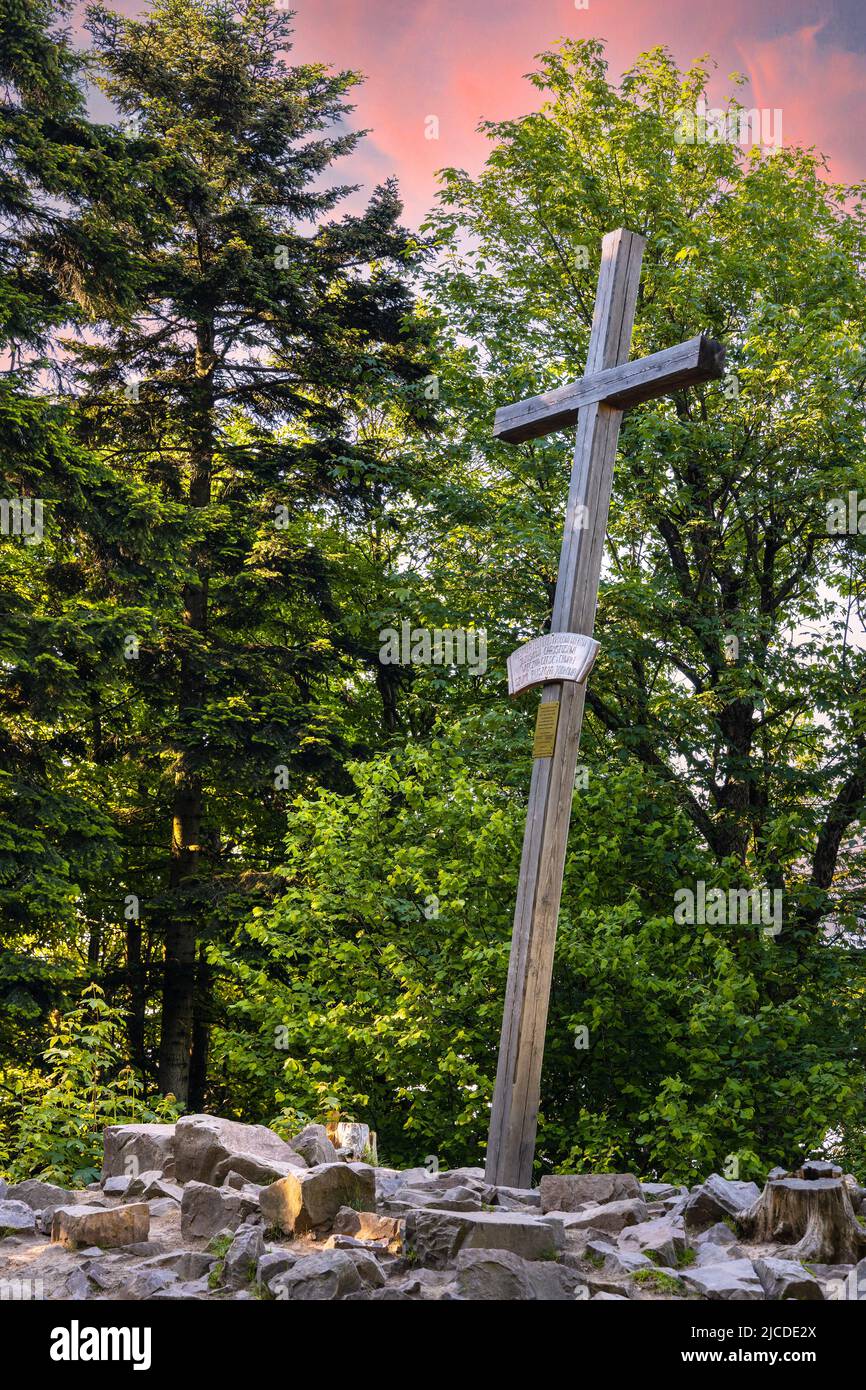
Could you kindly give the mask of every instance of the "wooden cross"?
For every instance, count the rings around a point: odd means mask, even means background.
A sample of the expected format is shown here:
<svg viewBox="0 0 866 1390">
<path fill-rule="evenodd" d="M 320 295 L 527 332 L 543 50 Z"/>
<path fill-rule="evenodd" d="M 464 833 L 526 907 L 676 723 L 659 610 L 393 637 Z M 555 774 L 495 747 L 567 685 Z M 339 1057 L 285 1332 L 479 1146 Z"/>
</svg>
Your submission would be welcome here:
<svg viewBox="0 0 866 1390">
<path fill-rule="evenodd" d="M 525 1187 L 531 1186 L 543 1052 L 556 934 L 587 675 L 597 646 L 592 639 L 618 435 L 623 411 L 645 400 L 723 375 L 724 350 L 704 335 L 639 360 L 628 362 L 645 239 L 622 228 L 605 236 L 585 375 L 578 382 L 496 410 L 494 436 L 516 444 L 576 423 L 577 431 L 550 635 L 535 641 L 509 659 L 509 684 L 512 691 L 543 683 L 514 921 L 504 1014 L 487 1152 L 486 1176 L 489 1183 Z"/>
</svg>

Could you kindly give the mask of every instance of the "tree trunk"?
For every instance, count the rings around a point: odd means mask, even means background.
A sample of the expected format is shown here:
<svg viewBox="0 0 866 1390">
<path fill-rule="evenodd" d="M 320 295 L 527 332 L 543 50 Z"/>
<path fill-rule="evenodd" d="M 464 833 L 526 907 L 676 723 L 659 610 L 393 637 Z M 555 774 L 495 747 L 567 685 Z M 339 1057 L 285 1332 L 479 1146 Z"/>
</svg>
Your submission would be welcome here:
<svg viewBox="0 0 866 1390">
<path fill-rule="evenodd" d="M 175 747 L 170 876 L 170 901 L 165 932 L 165 956 L 159 1074 L 160 1091 L 172 1094 L 186 1106 L 188 1102 L 193 1035 L 196 947 L 196 888 L 200 857 L 200 836 L 204 805 L 203 787 L 191 750 L 185 745 Z M 195 381 L 191 404 L 191 427 L 189 505 L 195 509 L 210 505 L 214 439 L 214 330 L 212 322 L 201 322 L 196 329 Z M 194 632 L 206 637 L 208 612 L 208 582 L 206 554 L 200 553 L 190 556 L 197 578 L 183 588 L 184 622 Z M 205 667 L 198 649 L 194 648 L 182 656 L 178 707 L 181 727 L 189 713 L 202 709 L 205 698 Z"/>
<path fill-rule="evenodd" d="M 866 1230 L 857 1221 L 845 1186 L 840 1178 L 802 1179 L 795 1176 L 768 1181 L 762 1195 L 754 1205 L 735 1219 L 739 1232 L 745 1239 L 758 1243 L 781 1243 L 789 1247 L 783 1253 L 786 1258 L 830 1264 L 856 1264 L 866 1253 Z"/>
<path fill-rule="evenodd" d="M 144 1041 L 145 989 L 144 971 L 142 956 L 142 929 L 139 921 L 129 921 L 126 931 L 127 976 L 130 1005 L 128 1014 L 127 1033 L 131 1062 L 134 1068 L 143 1074 L 145 1069 Z"/>
<path fill-rule="evenodd" d="M 192 1112 L 201 1112 L 205 1107 L 211 1014 L 212 983 L 210 967 L 203 946 L 199 951 L 195 984 L 192 1041 L 192 1050 L 189 1089 L 189 1107 Z"/>
</svg>

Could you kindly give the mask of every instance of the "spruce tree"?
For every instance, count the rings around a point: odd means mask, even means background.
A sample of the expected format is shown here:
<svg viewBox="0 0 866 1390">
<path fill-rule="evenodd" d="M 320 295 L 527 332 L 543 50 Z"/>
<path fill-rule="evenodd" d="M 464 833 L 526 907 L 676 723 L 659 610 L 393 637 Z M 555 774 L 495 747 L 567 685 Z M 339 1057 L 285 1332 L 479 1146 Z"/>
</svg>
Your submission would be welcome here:
<svg viewBox="0 0 866 1390">
<path fill-rule="evenodd" d="M 167 860 L 148 918 L 165 951 L 159 1070 L 161 1089 L 200 1106 L 204 1092 L 210 989 L 204 946 L 224 915 L 249 893 L 283 831 L 284 776 L 333 775 L 336 740 L 326 727 L 310 731 L 311 694 L 347 661 L 376 669 L 376 649 L 343 623 L 328 559 L 316 541 L 321 524 L 356 521 L 383 490 L 405 487 L 406 460 L 358 422 L 371 407 L 402 427 L 425 420 L 423 344 L 407 279 L 408 238 L 396 222 L 401 208 L 393 184 L 376 189 L 364 211 L 332 221 L 328 215 L 352 189 L 323 183 L 332 161 L 353 151 L 360 136 L 345 127 L 355 74 L 286 62 L 292 19 L 267 0 L 156 0 L 145 19 L 130 19 L 96 6 L 87 11 L 101 84 L 125 123 L 138 157 L 132 177 L 148 211 L 141 215 L 133 196 L 122 229 L 136 256 L 136 310 L 105 322 L 99 338 L 78 347 L 87 387 L 81 410 L 81 439 L 181 509 L 181 536 L 168 592 L 143 640 L 136 675 L 147 712 L 144 757 L 157 782 L 151 796 L 165 816 Z"/>
</svg>

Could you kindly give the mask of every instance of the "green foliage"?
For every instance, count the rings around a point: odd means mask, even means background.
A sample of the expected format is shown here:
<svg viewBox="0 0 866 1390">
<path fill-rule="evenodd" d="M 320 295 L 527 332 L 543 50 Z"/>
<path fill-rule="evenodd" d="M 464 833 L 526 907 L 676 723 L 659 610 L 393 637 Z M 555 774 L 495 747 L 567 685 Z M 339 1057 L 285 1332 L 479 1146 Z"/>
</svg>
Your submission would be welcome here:
<svg viewBox="0 0 866 1390">
<path fill-rule="evenodd" d="M 645 1286 L 656 1292 L 677 1296 L 682 1296 L 684 1292 L 682 1284 L 670 1275 L 659 1269 L 651 1269 L 643 1268 L 634 1272 L 633 1277 L 634 1281 L 640 1285 Z"/>
<path fill-rule="evenodd" d="M 291 19 L 274 4 L 158 0 L 139 18 L 90 9 L 91 64 L 118 118 L 88 121 L 79 64 L 49 0 L 20 0 L 1 14 L 0 337 L 13 362 L 0 387 L 3 470 L 11 493 L 46 499 L 46 533 L 40 546 L 0 539 L 4 623 L 0 637 L 0 1110 L 13 1174 L 84 1182 L 96 1169 L 102 1123 L 174 1114 L 172 1104 L 152 1101 L 160 1043 L 194 1062 L 196 1103 L 288 1134 L 335 1111 L 370 1122 L 386 1162 L 479 1162 L 486 1136 L 525 809 L 534 696 L 504 705 L 504 657 L 549 620 L 570 456 L 559 437 L 512 448 L 490 438 L 492 406 L 572 380 L 586 354 L 601 234 L 623 224 L 649 237 L 633 349 L 650 353 L 706 328 L 725 341 L 739 390 L 712 386 L 637 408 L 623 423 L 597 624 L 603 648 L 590 685 L 562 904 L 539 1117 L 538 1169 L 624 1169 L 682 1182 L 736 1160 L 747 1178 L 822 1144 L 850 1170 L 866 1173 L 862 1031 L 866 653 L 848 630 L 863 595 L 864 536 L 827 534 L 826 500 L 862 485 L 863 191 L 835 188 L 815 154 L 676 143 L 677 114 L 707 91 L 705 64 L 681 71 L 663 49 L 643 55 L 618 86 L 609 81 L 600 43 L 564 43 L 539 59 L 537 111 L 489 127 L 490 158 L 478 178 L 450 169 L 422 239 L 402 230 L 397 188 L 388 180 L 358 213 L 331 218 L 349 188 L 330 177 L 360 139 L 345 127 L 356 74 L 287 61 Z M 402 622 L 486 629 L 487 672 L 381 665 L 378 632 Z M 784 895 L 783 931 L 675 920 L 674 893 L 703 879 L 708 888 L 771 887 Z"/>
<path fill-rule="evenodd" d="M 84 990 L 80 1004 L 56 1020 L 54 1033 L 45 1052 L 46 1075 L 21 1086 L 12 1129 L 13 1160 L 7 1172 L 14 1182 L 32 1178 L 80 1187 L 98 1178 L 102 1163 L 103 1131 L 106 1125 L 158 1122 L 171 1123 L 179 1112 L 171 1097 L 147 1098 L 141 1078 L 130 1068 L 122 1065 L 123 1012 L 107 1004 L 100 986 L 93 984 Z"/>
<path fill-rule="evenodd" d="M 297 801 L 287 842 L 286 889 L 275 905 L 240 928 L 229 953 L 212 948 L 212 964 L 229 978 L 229 1026 L 215 1032 L 215 1059 L 242 1082 L 248 1106 L 264 1119 L 285 1103 L 307 1114 L 322 1114 L 326 1094 L 375 1127 L 387 1162 L 417 1164 L 434 1152 L 442 1164 L 477 1162 L 482 1153 L 496 1057 L 523 810 L 522 798 L 491 770 L 503 717 L 491 714 L 482 720 L 438 730 L 428 747 L 415 746 L 351 768 L 356 792 Z M 737 1155 L 743 1177 L 762 1177 L 767 1167 L 809 1147 L 812 1136 L 861 1113 L 857 1041 L 861 1000 L 843 948 L 815 947 L 794 983 L 778 953 L 759 931 L 673 925 L 670 909 L 675 884 L 713 870 L 686 817 L 633 759 L 594 766 L 588 789 L 576 792 L 548 1030 L 539 1149 L 541 1168 L 634 1170 L 672 1181 L 692 1181 Z M 590 1048 L 574 1049 L 578 1028 L 589 1028 Z M 785 989 L 784 1000 L 760 1003 Z M 438 916 L 426 917 L 433 895 Z"/>
</svg>

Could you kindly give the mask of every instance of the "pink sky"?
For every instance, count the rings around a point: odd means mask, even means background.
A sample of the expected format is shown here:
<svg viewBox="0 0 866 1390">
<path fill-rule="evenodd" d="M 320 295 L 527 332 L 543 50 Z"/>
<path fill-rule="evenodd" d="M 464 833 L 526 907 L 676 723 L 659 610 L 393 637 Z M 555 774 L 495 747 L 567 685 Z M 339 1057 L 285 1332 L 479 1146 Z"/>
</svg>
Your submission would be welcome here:
<svg viewBox="0 0 866 1390">
<path fill-rule="evenodd" d="M 719 96 L 727 73 L 737 69 L 749 78 L 748 105 L 782 109 L 784 142 L 814 145 L 831 156 L 833 176 L 848 182 L 864 178 L 866 107 L 866 0 L 613 0 L 590 0 L 587 9 L 577 9 L 573 0 L 291 0 L 297 10 L 295 58 L 325 61 L 363 71 L 368 79 L 357 92 L 356 122 L 372 132 L 353 160 L 354 176 L 369 185 L 391 173 L 397 173 L 406 205 L 406 221 L 416 225 L 435 198 L 435 169 L 452 163 L 475 171 L 483 161 L 486 141 L 475 132 L 478 120 L 512 116 L 530 108 L 539 95 L 523 80 L 536 54 L 563 36 L 604 38 L 611 72 L 617 79 L 643 49 L 666 44 L 683 65 L 707 52 L 719 63 Z M 425 117 L 439 116 L 439 140 L 425 139 Z"/>
<path fill-rule="evenodd" d="M 834 177 L 850 183 L 866 177 L 866 0 L 588 0 L 588 8 L 576 9 L 575 0 L 287 0 L 296 11 L 294 60 L 326 62 L 363 71 L 367 80 L 356 92 L 355 124 L 372 132 L 341 170 L 340 178 L 363 184 L 365 191 L 392 173 L 398 176 L 406 207 L 404 222 L 417 226 L 436 197 L 436 169 L 452 164 L 478 171 L 488 143 L 475 131 L 479 120 L 515 116 L 537 104 L 538 94 L 524 79 L 538 52 L 553 45 L 559 37 L 599 37 L 606 42 L 611 75 L 617 79 L 642 51 L 663 43 L 683 66 L 706 52 L 719 64 L 713 95 L 719 99 L 727 92 L 726 74 L 737 69 L 750 80 L 740 99 L 760 108 L 782 108 L 783 141 L 817 147 L 830 157 Z M 425 139 L 425 119 L 433 114 L 439 118 L 439 139 Z M 124 13 L 139 13 L 146 7 L 137 0 L 113 0 Z"/>
</svg>

